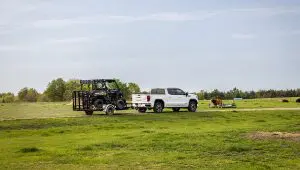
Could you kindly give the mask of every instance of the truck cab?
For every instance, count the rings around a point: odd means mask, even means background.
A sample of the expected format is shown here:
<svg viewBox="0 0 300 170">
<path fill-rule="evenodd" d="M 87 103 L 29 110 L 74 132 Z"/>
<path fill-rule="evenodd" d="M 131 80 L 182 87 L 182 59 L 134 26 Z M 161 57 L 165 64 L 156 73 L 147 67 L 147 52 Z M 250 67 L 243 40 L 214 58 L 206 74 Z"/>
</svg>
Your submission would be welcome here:
<svg viewBox="0 0 300 170">
<path fill-rule="evenodd" d="M 197 95 L 188 93 L 178 88 L 152 88 L 149 94 L 133 94 L 132 97 L 132 107 L 133 107 L 140 112 L 145 112 L 152 109 L 154 110 L 154 112 L 158 113 L 162 112 L 164 108 L 172 108 L 174 112 L 178 112 L 181 108 L 186 108 L 191 112 L 195 112 L 197 109 L 198 103 L 198 99 Z"/>
</svg>

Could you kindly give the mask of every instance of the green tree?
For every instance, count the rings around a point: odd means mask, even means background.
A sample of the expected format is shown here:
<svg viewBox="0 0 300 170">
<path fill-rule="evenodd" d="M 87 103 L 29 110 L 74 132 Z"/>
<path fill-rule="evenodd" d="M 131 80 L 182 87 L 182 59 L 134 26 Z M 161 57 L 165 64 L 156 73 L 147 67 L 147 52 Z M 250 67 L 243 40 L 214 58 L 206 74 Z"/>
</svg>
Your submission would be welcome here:
<svg viewBox="0 0 300 170">
<path fill-rule="evenodd" d="M 119 89 L 122 91 L 125 98 L 128 99 L 130 98 L 130 94 L 127 84 L 128 83 L 122 82 L 118 79 L 116 79 L 116 83 Z"/>
<path fill-rule="evenodd" d="M 38 97 L 38 102 L 49 102 L 50 100 L 46 94 L 44 92 L 42 95 L 41 93 Z"/>
<path fill-rule="evenodd" d="M 128 90 L 130 94 L 140 93 L 141 91 L 139 85 L 135 83 L 128 83 Z"/>
<path fill-rule="evenodd" d="M 25 101 L 30 102 L 37 102 L 39 95 L 39 93 L 37 92 L 38 91 L 32 88 L 30 88 L 29 90 L 28 88 L 27 94 L 25 98 Z"/>
<path fill-rule="evenodd" d="M 7 92 L 9 93 L 1 93 L 0 96 L 0 103 L 11 103 L 15 101 L 15 97 L 13 93 Z"/>
<path fill-rule="evenodd" d="M 68 101 L 72 99 L 72 97 L 73 91 L 80 90 L 81 87 L 80 82 L 79 80 L 73 79 L 68 81 L 67 81 L 65 85 L 65 87 L 64 100 Z"/>
<path fill-rule="evenodd" d="M 26 95 L 27 97 L 28 89 L 26 86 L 25 88 L 21 89 L 18 93 L 18 99 L 21 101 L 25 101 Z"/>
<path fill-rule="evenodd" d="M 130 92 L 128 86 L 128 84 L 119 80 L 120 79 L 115 79 L 116 83 L 111 83 L 109 84 L 109 88 L 115 89 L 118 88 L 123 92 L 124 98 L 128 99 L 132 96 L 130 96 Z"/>
<path fill-rule="evenodd" d="M 37 102 L 39 95 L 39 94 L 36 89 L 32 88 L 28 88 L 26 87 L 22 89 L 18 92 L 18 98 L 20 101 L 31 102 Z"/>
<path fill-rule="evenodd" d="M 14 95 L 6 95 L 3 99 L 5 103 L 11 103 L 15 101 L 15 99 Z"/>
<path fill-rule="evenodd" d="M 206 91 L 202 90 L 198 93 L 197 94 L 197 95 L 199 99 L 200 100 L 204 100 L 205 98 L 205 92 Z"/>
<path fill-rule="evenodd" d="M 49 100 L 53 102 L 62 101 L 64 100 L 64 94 L 66 90 L 66 85 L 65 81 L 61 78 L 60 78 L 53 80 L 49 83 L 47 88 L 45 92 L 45 93 L 49 99 Z"/>
</svg>

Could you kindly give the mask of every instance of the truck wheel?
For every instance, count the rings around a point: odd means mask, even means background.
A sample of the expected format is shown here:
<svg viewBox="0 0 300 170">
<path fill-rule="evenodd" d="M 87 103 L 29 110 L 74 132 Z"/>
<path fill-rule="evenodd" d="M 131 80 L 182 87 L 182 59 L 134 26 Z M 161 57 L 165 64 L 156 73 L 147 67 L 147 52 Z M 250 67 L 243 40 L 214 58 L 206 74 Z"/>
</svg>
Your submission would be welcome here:
<svg viewBox="0 0 300 170">
<path fill-rule="evenodd" d="M 84 114 L 89 115 L 93 115 L 93 111 L 88 110 L 84 112 L 86 113 Z"/>
<path fill-rule="evenodd" d="M 138 111 L 140 113 L 145 113 L 147 110 L 147 108 L 139 108 Z"/>
<path fill-rule="evenodd" d="M 155 101 L 154 108 L 153 109 L 155 113 L 159 113 L 163 112 L 164 107 L 162 102 L 158 101 L 156 103 Z"/>
<path fill-rule="evenodd" d="M 190 101 L 188 108 L 188 111 L 191 112 L 196 112 L 197 108 L 197 102 L 193 101 Z"/>
<path fill-rule="evenodd" d="M 179 112 L 180 110 L 180 108 L 172 108 L 173 112 Z"/>
</svg>

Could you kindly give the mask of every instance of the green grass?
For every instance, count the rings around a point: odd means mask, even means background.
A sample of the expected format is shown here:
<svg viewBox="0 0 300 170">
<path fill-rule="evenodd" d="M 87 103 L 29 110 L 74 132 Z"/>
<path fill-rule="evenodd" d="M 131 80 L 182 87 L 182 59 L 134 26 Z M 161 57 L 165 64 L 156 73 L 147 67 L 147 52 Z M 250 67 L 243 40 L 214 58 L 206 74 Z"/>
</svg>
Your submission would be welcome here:
<svg viewBox="0 0 300 170">
<path fill-rule="evenodd" d="M 44 118 L 70 117 L 80 117 L 85 116 L 83 112 L 72 112 L 72 106 L 70 102 L 63 102 L 61 103 L 14 103 L 10 104 L 0 103 L 0 120 L 15 119 L 23 119 Z M 253 109 L 258 108 L 256 109 L 265 108 L 300 108 L 300 103 L 295 102 L 297 98 L 286 98 L 291 102 L 287 103 L 282 103 L 280 98 L 273 99 L 260 99 L 246 100 L 236 101 L 237 109 Z M 199 103 L 198 111 L 215 110 L 223 110 L 221 109 L 213 109 L 208 107 L 210 102 L 211 101 L 205 100 L 201 100 Z M 118 112 L 121 113 L 137 113 L 137 111 L 129 110 L 129 111 Z M 223 102 L 231 105 L 232 101 L 226 101 Z M 169 109 L 165 111 L 170 111 Z M 229 109 L 224 109 L 227 110 Z"/>
<path fill-rule="evenodd" d="M 88 117 L 45 119 L 19 120 L 12 120 L 0 121 L 0 169 L 300 169 L 300 143 L 296 140 L 277 139 L 261 140 L 253 140 L 247 137 L 248 133 L 260 131 L 273 132 L 300 132 L 300 111 L 267 111 L 245 112 L 241 111 L 231 112 L 209 112 L 191 113 L 187 112 L 155 114 L 124 114 L 108 117 L 104 115 L 96 115 Z M 50 112 L 57 108 L 49 108 Z M 34 104 L 29 106 L 35 107 Z"/>
<path fill-rule="evenodd" d="M 294 97 L 292 98 L 274 98 L 256 99 L 252 99 L 238 100 L 234 102 L 236 103 L 238 109 L 245 109 L 264 108 L 293 108 L 300 107 L 300 103 L 296 103 L 296 99 L 298 99 Z M 203 100 L 199 102 L 200 104 L 200 109 L 209 109 L 209 106 L 208 108 L 210 101 L 208 100 Z M 223 103 L 228 104 L 230 104 L 234 101 L 230 100 L 224 100 Z M 281 100 L 283 99 L 288 99 L 289 101 L 289 103 L 283 103 Z"/>
<path fill-rule="evenodd" d="M 70 117 L 81 116 L 84 114 L 81 112 L 73 112 L 72 109 L 72 105 L 69 103 L 62 102 L 64 103 L 6 103 L 0 103 L 0 120 L 15 119 L 26 119 L 41 118 L 45 118 Z"/>
<path fill-rule="evenodd" d="M 70 103 L 24 103 L 0 104 L 0 130 L 0 169 L 127 169 L 300 169 L 300 139 L 293 140 L 281 139 L 270 139 L 258 140 L 250 139 L 247 134 L 260 131 L 271 132 L 300 132 L 300 111 L 244 111 L 238 109 L 253 108 L 293 108 L 300 107 L 300 104 L 294 102 L 296 98 L 291 98 L 291 103 L 283 103 L 278 99 L 262 99 L 237 101 L 238 110 L 231 111 L 223 108 L 224 112 L 208 112 L 208 110 L 219 110 L 207 108 L 209 101 L 200 101 L 199 112 L 195 113 L 184 112 L 174 113 L 169 110 L 161 114 L 139 114 L 133 110 L 118 112 L 119 114 L 109 117 L 102 114 L 97 114 L 93 116 L 86 116 L 81 112 L 72 112 Z"/>
</svg>

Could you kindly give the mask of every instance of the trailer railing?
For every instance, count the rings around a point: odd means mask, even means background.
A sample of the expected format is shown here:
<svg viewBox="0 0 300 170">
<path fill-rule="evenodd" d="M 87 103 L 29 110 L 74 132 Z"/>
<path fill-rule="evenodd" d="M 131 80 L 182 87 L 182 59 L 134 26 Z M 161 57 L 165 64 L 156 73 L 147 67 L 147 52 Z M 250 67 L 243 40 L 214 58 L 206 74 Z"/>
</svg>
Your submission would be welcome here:
<svg viewBox="0 0 300 170">
<path fill-rule="evenodd" d="M 73 110 L 76 111 L 82 111 L 91 110 L 90 103 L 90 92 L 88 91 L 73 91 L 73 96 L 72 94 L 73 102 Z"/>
</svg>

